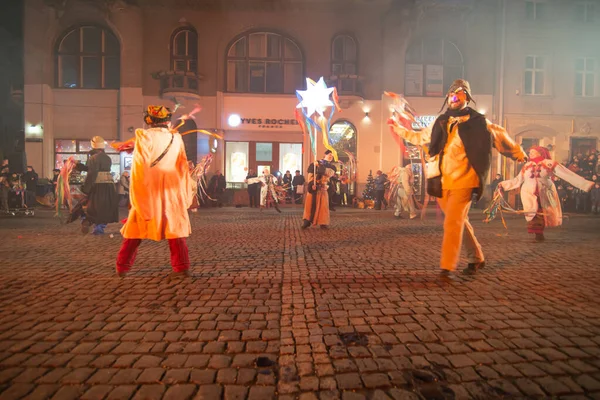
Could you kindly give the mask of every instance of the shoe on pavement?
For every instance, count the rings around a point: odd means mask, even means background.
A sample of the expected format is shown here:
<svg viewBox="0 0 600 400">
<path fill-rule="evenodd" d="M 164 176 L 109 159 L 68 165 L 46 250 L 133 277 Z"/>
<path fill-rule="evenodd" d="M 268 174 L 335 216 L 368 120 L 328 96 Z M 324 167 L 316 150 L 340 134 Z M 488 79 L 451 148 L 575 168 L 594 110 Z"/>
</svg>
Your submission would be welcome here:
<svg viewBox="0 0 600 400">
<path fill-rule="evenodd" d="M 311 225 L 310 221 L 306 220 L 305 219 L 301 228 L 302 229 L 307 229 Z"/>
<path fill-rule="evenodd" d="M 544 234 L 542 233 L 536 233 L 535 236 L 535 241 L 536 241 L 540 242 L 545 240 Z"/>
<path fill-rule="evenodd" d="M 474 275 L 480 269 L 485 267 L 485 261 L 481 261 L 483 262 L 475 263 L 469 263 L 467 267 L 462 272 L 467 275 Z"/>
<path fill-rule="evenodd" d="M 444 269 L 442 269 L 439 274 L 438 277 L 439 280 L 445 282 L 451 282 L 455 280 L 454 275 L 453 277 L 452 271 Z"/>
<path fill-rule="evenodd" d="M 177 278 L 182 277 L 180 278 L 186 277 L 190 277 L 191 275 L 191 273 L 188 268 L 187 270 L 179 271 L 178 272 L 174 271 L 171 272 L 170 276 L 174 278 Z"/>
<path fill-rule="evenodd" d="M 81 224 L 81 231 L 84 235 L 89 233 L 90 227 L 91 224 L 87 220 L 83 220 Z"/>
</svg>

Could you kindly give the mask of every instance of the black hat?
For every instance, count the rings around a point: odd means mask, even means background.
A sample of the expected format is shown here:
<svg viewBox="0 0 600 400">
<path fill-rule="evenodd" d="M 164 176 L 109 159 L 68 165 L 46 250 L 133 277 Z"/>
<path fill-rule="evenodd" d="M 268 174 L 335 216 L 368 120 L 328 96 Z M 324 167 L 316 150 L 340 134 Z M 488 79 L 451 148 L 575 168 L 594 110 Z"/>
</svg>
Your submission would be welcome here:
<svg viewBox="0 0 600 400">
<path fill-rule="evenodd" d="M 326 150 L 324 154 L 326 155 L 331 154 L 332 154 L 332 151 L 330 150 Z"/>
<path fill-rule="evenodd" d="M 471 95 L 471 90 L 469 82 L 463 79 L 456 79 L 451 85 L 445 98 L 441 111 L 447 103 L 450 93 L 453 93 L 460 89 L 464 90 L 467 96 L 467 102 L 475 102 Z"/>
</svg>

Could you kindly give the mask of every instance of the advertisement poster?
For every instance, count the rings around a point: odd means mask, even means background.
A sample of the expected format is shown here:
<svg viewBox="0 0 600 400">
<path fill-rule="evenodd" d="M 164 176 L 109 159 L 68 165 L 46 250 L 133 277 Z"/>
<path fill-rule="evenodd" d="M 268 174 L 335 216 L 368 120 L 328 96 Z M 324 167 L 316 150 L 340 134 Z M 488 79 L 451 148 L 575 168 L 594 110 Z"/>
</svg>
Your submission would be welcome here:
<svg viewBox="0 0 600 400">
<path fill-rule="evenodd" d="M 439 65 L 426 65 L 426 96 L 443 96 L 443 73 L 444 71 L 443 66 Z"/>
<path fill-rule="evenodd" d="M 406 64 L 405 77 L 405 96 L 423 96 L 423 64 Z"/>
</svg>

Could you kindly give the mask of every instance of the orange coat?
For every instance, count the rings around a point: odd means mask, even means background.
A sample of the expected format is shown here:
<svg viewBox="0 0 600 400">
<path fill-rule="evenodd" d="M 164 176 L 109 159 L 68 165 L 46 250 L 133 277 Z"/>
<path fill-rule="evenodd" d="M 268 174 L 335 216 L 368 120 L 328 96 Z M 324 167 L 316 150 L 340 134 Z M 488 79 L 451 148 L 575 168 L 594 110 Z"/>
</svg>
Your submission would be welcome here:
<svg viewBox="0 0 600 400">
<path fill-rule="evenodd" d="M 172 138 L 170 131 L 165 128 L 152 128 L 147 130 L 140 129 L 136 130 L 135 145 L 133 155 L 130 184 L 130 191 L 131 207 L 127 221 L 121 230 L 124 238 L 150 239 L 157 241 L 165 239 L 183 238 L 189 236 L 191 232 L 191 226 L 188 213 L 188 209 L 192 203 L 194 196 L 184 144 L 179 133 L 175 133 L 172 144 L 165 156 L 153 167 L 149 166 L 164 152 Z"/>
</svg>

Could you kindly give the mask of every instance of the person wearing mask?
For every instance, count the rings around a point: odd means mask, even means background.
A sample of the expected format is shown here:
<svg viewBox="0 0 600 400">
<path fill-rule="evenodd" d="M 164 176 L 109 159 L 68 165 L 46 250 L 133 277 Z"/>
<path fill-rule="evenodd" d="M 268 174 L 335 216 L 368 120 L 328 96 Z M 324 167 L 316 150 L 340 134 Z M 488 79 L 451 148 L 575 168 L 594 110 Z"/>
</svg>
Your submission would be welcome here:
<svg viewBox="0 0 600 400">
<path fill-rule="evenodd" d="M 520 188 L 523 209 L 527 223 L 528 233 L 535 234 L 535 241 L 544 241 L 544 231 L 546 227 L 554 227 L 562 225 L 562 212 L 560 199 L 552 179 L 554 175 L 587 194 L 592 188 L 594 183 L 573 172 L 550 158 L 550 154 L 547 148 L 539 146 L 532 146 L 529 151 L 529 160 L 514 179 L 503 181 L 498 186 L 503 190 L 508 191 Z"/>
<path fill-rule="evenodd" d="M 438 202 L 445 215 L 440 263 L 440 279 L 445 280 L 451 279 L 451 272 L 457 268 L 464 235 L 464 244 L 467 252 L 468 266 L 462 273 L 473 274 L 479 269 L 485 266 L 485 259 L 480 245 L 468 220 L 468 213 L 474 191 L 480 199 L 491 163 L 493 146 L 503 155 L 521 162 L 525 161 L 527 157 L 521 146 L 515 143 L 501 126 L 492 123 L 483 115 L 468 106 L 472 100 L 470 84 L 466 80 L 457 79 L 451 85 L 448 91 L 442 108 L 447 107 L 446 111 L 442 114 L 427 128 L 417 131 L 411 130 L 411 121 L 403 116 L 389 118 L 388 123 L 392 133 L 408 141 L 414 145 L 425 146 L 430 160 L 427 170 L 427 194 L 438 198 Z"/>
</svg>

